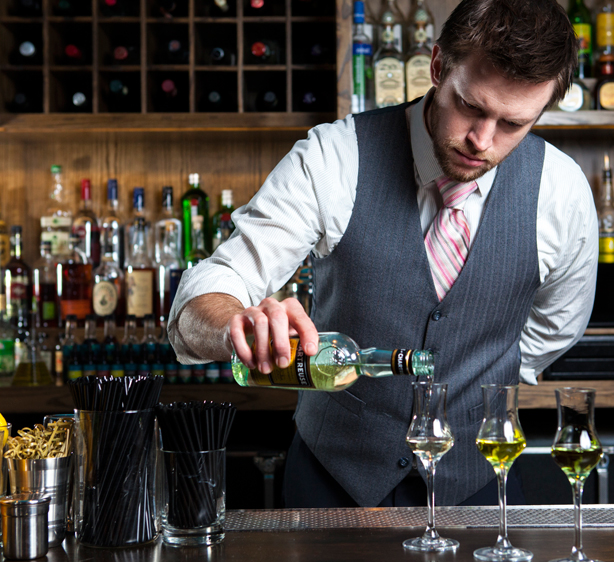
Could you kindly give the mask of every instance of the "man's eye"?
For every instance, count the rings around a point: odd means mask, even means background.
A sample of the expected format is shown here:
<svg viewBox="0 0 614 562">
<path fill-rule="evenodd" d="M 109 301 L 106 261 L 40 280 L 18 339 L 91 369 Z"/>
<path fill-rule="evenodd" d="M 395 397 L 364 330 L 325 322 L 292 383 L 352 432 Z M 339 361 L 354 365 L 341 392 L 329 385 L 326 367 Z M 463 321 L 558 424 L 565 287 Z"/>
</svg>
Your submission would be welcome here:
<svg viewBox="0 0 614 562">
<path fill-rule="evenodd" d="M 506 124 L 511 127 L 514 128 L 521 128 L 522 126 L 521 124 L 511 121 L 506 121 Z"/>
<path fill-rule="evenodd" d="M 479 109 L 478 107 L 471 104 L 470 104 L 464 100 L 462 100 L 463 104 L 469 109 L 473 110 L 477 110 Z"/>
</svg>

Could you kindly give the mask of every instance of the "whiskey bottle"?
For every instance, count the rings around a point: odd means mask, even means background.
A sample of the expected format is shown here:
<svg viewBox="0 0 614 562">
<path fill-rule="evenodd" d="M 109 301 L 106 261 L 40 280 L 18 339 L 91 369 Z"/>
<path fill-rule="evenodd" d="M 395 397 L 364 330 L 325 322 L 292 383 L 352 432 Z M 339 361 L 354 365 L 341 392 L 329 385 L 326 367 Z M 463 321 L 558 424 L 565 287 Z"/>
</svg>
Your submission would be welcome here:
<svg viewBox="0 0 614 562">
<path fill-rule="evenodd" d="M 37 320 L 37 326 L 44 328 L 57 327 L 58 320 L 57 286 L 56 269 L 56 265 L 51 252 L 51 241 L 42 241 L 40 247 L 41 257 L 33 264 L 33 292 L 35 309 Z"/>
<path fill-rule="evenodd" d="M 203 248 L 210 254 L 212 241 L 211 238 L 209 224 L 209 197 L 200 187 L 200 178 L 198 173 L 189 174 L 189 184 L 190 188 L 182 197 L 182 225 L 184 246 L 183 244 L 184 257 L 188 259 L 193 247 L 192 236 L 193 238 L 193 224 L 195 219 L 199 222 L 201 229 L 198 235 L 202 237 Z M 195 218 L 200 216 L 200 220 Z"/>
<path fill-rule="evenodd" d="M 11 258 L 4 270 L 4 284 L 7 303 L 7 317 L 12 320 L 20 316 L 28 318 L 31 309 L 32 297 L 32 272 L 30 268 L 23 259 L 23 250 L 22 227 L 17 225 L 11 227 Z"/>
<path fill-rule="evenodd" d="M 356 382 L 361 375 L 375 378 L 392 375 L 411 375 L 433 377 L 433 352 L 426 350 L 397 349 L 391 352 L 374 348 L 362 349 L 348 336 L 335 332 L 319 333 L 319 348 L 317 354 L 310 357 L 304 353 L 298 337 L 290 337 L 291 353 L 290 365 L 284 369 L 275 367 L 270 374 L 264 374 L 256 369 L 248 369 L 233 353 L 232 362 L 233 375 L 237 383 L 242 386 L 262 386 L 301 390 L 312 390 L 335 391 L 344 390 Z"/>
<path fill-rule="evenodd" d="M 79 210 L 74 219 L 72 226 L 72 232 L 78 236 L 80 240 L 80 245 L 82 249 L 94 268 L 98 266 L 100 262 L 100 231 L 97 218 L 92 208 L 91 191 L 91 183 L 89 179 L 82 179 L 81 184 L 81 201 Z"/>
<path fill-rule="evenodd" d="M 124 299 L 124 274 L 119 265 L 115 260 L 113 254 L 113 245 L 106 236 L 103 240 L 104 254 L 101 263 L 93 272 L 94 283 L 92 291 L 92 306 L 94 313 L 100 317 L 106 318 L 112 315 L 122 317 L 125 308 Z"/>
<path fill-rule="evenodd" d="M 41 241 L 50 241 L 52 245 L 51 253 L 56 258 L 62 254 L 66 254 L 68 250 L 68 243 L 72 222 L 72 212 L 67 201 L 62 179 L 62 167 L 58 165 L 51 166 L 52 184 L 52 189 L 50 195 L 51 200 L 45 212 L 40 220 L 42 232 L 41 235 Z"/>
<path fill-rule="evenodd" d="M 101 228 L 101 236 L 111 247 L 113 260 L 121 268 L 123 268 L 124 258 L 124 228 L 119 215 L 118 186 L 116 178 L 107 180 L 107 204 L 105 212 L 100 222 Z"/>
<path fill-rule="evenodd" d="M 599 110 L 614 110 L 614 55 L 610 54 L 603 54 L 599 60 L 599 79 L 595 86 L 595 108 Z"/>
<path fill-rule="evenodd" d="M 406 100 L 411 101 L 425 95 L 432 86 L 430 75 L 430 66 L 433 36 L 433 18 L 423 0 L 415 0 L 410 16 L 409 37 L 410 46 L 406 63 Z"/>
<path fill-rule="evenodd" d="M 138 319 L 143 319 L 146 315 L 155 313 L 155 286 L 156 269 L 148 251 L 148 244 L 144 217 L 138 217 L 133 227 L 132 251 L 126 262 L 125 278 L 126 282 L 126 314 L 133 315 Z"/>
<path fill-rule="evenodd" d="M 352 113 L 358 113 L 373 109 L 374 96 L 373 89 L 373 73 L 372 62 L 373 48 L 371 39 L 365 32 L 364 24 L 365 20 L 364 2 L 361 0 L 354 1 L 354 21 L 355 27 L 352 40 L 353 44 L 352 48 L 353 72 L 352 108 Z"/>
<path fill-rule="evenodd" d="M 91 313 L 92 289 L 92 265 L 79 246 L 80 240 L 77 235 L 70 235 L 67 253 L 58 256 L 58 263 L 56 268 L 57 278 L 57 292 L 60 303 L 60 315 L 62 320 L 66 319 L 68 315 L 75 315 L 79 321 L 85 320 L 86 316 Z"/>
<path fill-rule="evenodd" d="M 401 52 L 395 45 L 394 27 L 396 24 L 395 17 L 392 11 L 386 10 L 382 16 L 381 25 L 383 29 L 381 36 L 381 45 L 374 56 L 375 104 L 379 108 L 400 104 L 406 100 L 405 88 L 405 81 L 404 62 Z"/>
<path fill-rule="evenodd" d="M 594 51 L 595 67 L 595 75 L 598 76 L 599 70 L 598 65 L 599 58 L 603 55 L 614 55 L 614 0 L 600 0 L 595 7 L 595 29 L 596 27 L 595 38 L 596 42 Z"/>
</svg>

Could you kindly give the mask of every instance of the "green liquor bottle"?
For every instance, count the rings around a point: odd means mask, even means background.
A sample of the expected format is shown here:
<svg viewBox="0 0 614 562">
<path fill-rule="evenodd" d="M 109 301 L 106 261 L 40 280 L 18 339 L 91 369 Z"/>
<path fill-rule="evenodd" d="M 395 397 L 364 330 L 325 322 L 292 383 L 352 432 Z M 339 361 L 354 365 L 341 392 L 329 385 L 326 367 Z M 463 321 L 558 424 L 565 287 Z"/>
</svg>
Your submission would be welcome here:
<svg viewBox="0 0 614 562">
<path fill-rule="evenodd" d="M 584 3 L 584 0 L 570 0 L 568 12 L 568 16 L 572 24 L 579 43 L 578 56 L 578 67 L 576 71 L 576 77 L 583 79 L 591 77 L 592 57 L 593 44 L 592 39 L 593 29 L 591 15 L 589 10 Z"/>
<path fill-rule="evenodd" d="M 192 237 L 193 223 L 196 216 L 201 218 L 196 220 L 201 222 L 203 226 L 201 231 L 205 248 L 210 255 L 212 251 L 212 241 L 209 218 L 209 197 L 200 187 L 200 183 L 199 174 L 195 173 L 189 175 L 189 181 L 190 189 L 182 196 L 182 212 L 184 243 L 184 257 L 187 258 L 190 254 L 192 250 Z"/>
<path fill-rule="evenodd" d="M 335 332 L 319 333 L 319 350 L 314 356 L 307 356 L 303 350 L 298 337 L 290 337 L 291 357 L 290 365 L 284 369 L 275 367 L 270 374 L 264 374 L 256 369 L 248 369 L 233 352 L 232 363 L 233 374 L 237 383 L 242 386 L 262 386 L 301 390 L 312 390 L 335 391 L 343 390 L 355 383 L 359 376 L 378 377 L 394 375 L 422 375 L 432 379 L 434 367 L 433 352 L 426 350 L 397 349 L 391 352 L 374 348 L 362 349 L 348 336 Z"/>
</svg>

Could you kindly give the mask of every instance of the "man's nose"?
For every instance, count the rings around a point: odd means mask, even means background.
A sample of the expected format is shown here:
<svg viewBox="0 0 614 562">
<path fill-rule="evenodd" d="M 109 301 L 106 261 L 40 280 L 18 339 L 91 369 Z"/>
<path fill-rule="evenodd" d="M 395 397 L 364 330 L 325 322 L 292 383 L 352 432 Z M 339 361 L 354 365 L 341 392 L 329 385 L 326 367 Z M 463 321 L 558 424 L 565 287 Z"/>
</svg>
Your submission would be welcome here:
<svg viewBox="0 0 614 562">
<path fill-rule="evenodd" d="M 487 150 L 492 146 L 496 128 L 496 123 L 491 120 L 484 119 L 476 122 L 471 129 L 467 137 L 474 147 L 477 152 L 482 152 Z"/>
</svg>

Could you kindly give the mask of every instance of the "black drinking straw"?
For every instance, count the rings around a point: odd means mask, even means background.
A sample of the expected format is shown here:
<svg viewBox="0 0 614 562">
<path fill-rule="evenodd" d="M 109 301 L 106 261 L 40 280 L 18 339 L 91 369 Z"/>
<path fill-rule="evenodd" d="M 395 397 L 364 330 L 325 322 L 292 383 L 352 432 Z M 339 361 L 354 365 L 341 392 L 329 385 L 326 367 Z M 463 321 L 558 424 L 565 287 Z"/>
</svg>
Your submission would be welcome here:
<svg viewBox="0 0 614 562">
<path fill-rule="evenodd" d="M 153 474 L 147 474 L 147 462 L 152 450 L 152 439 L 155 421 L 153 409 L 158 401 L 164 378 L 148 375 L 122 378 L 106 377 L 84 377 L 68 383 L 76 410 L 108 413 L 97 419 L 95 414 L 88 419 L 83 413 L 81 426 L 89 460 L 84 482 L 83 519 L 79 538 L 81 542 L 97 546 L 119 546 L 145 542 L 155 537 L 155 510 L 152 500 Z"/>
<path fill-rule="evenodd" d="M 214 456 L 210 454 L 203 459 L 202 451 L 215 451 L 225 448 L 230 429 L 236 410 L 234 406 L 226 403 L 219 405 L 212 402 L 172 403 L 168 405 L 158 404 L 155 409 L 161 433 L 165 462 L 165 469 L 169 493 L 167 519 L 170 525 L 176 528 L 196 528 L 210 526 L 217 518 L 215 490 L 210 483 L 219 481 L 221 475 Z"/>
</svg>

